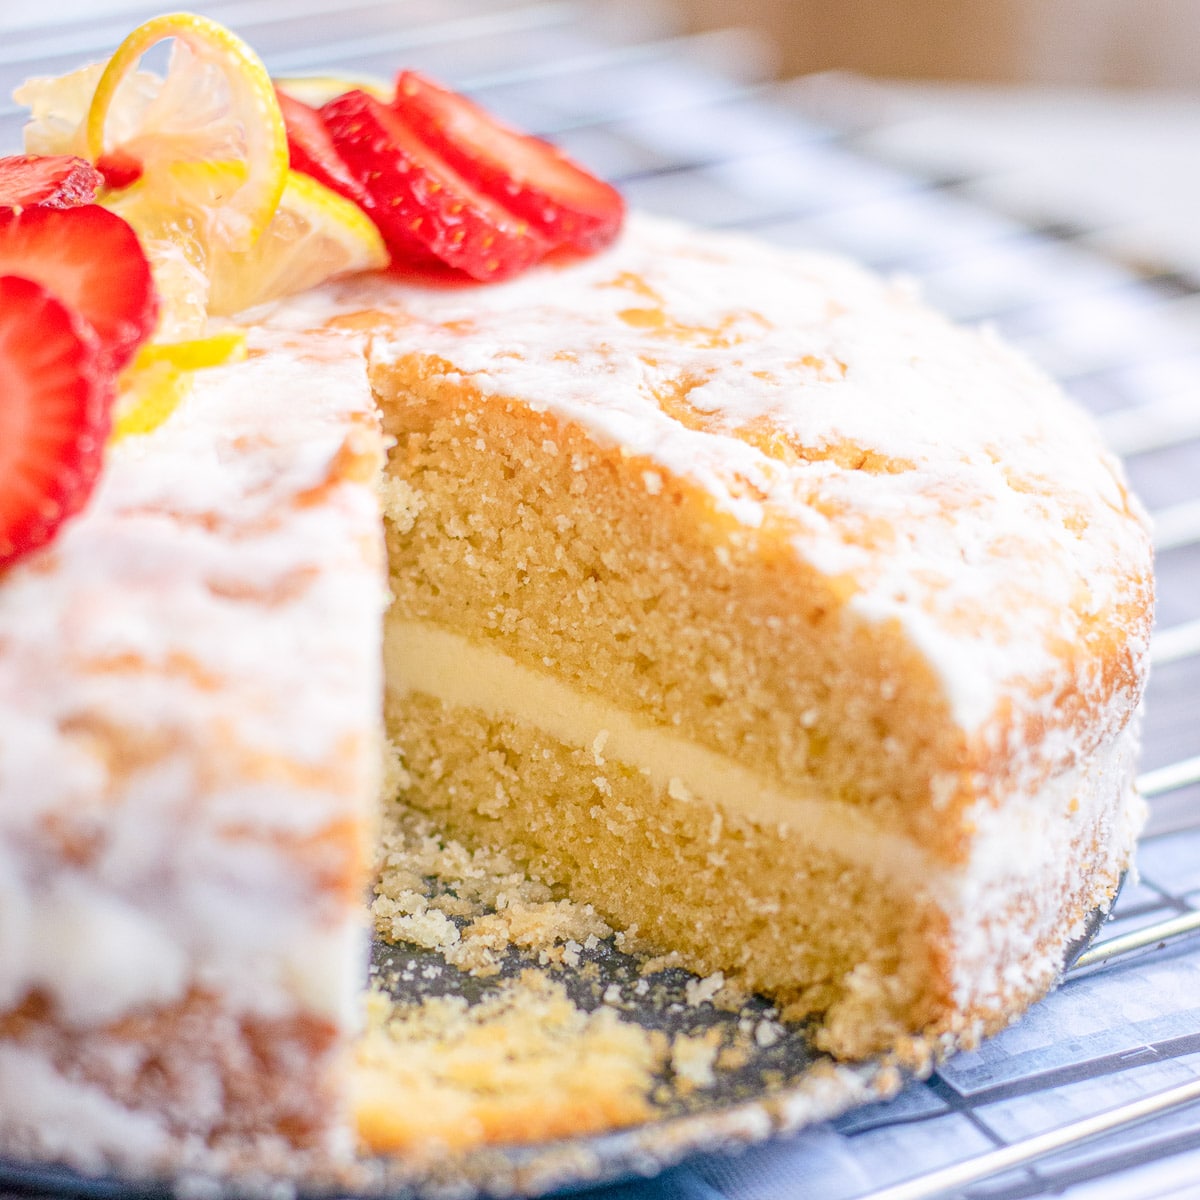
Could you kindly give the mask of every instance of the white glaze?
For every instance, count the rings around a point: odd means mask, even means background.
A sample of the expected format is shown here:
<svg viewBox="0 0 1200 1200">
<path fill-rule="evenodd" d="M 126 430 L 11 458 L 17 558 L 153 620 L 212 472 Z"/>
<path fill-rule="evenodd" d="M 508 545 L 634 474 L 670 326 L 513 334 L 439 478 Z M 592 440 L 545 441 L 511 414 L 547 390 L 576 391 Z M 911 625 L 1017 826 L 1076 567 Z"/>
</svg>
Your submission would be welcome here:
<svg viewBox="0 0 1200 1200">
<path fill-rule="evenodd" d="M 198 373 L 194 392 L 158 432 L 117 444 L 93 501 L 53 545 L 7 574 L 0 595 L 0 1006 L 38 988 L 70 1025 L 102 1024 L 136 1008 L 179 1001 L 192 987 L 217 990 L 234 1010 L 274 1016 L 309 1010 L 351 1028 L 365 936 L 362 920 L 275 839 L 317 837 L 333 823 L 366 810 L 375 776 L 380 687 L 378 622 L 383 603 L 377 506 L 368 483 L 336 482 L 317 504 L 297 501 L 326 480 L 343 442 L 373 410 L 360 350 L 340 344 L 323 357 L 282 348 L 242 364 Z"/>
<path fill-rule="evenodd" d="M 513 396 L 699 485 L 749 529 L 774 511 L 792 523 L 796 553 L 826 573 L 854 581 L 853 609 L 874 622 L 897 620 L 938 672 L 963 730 L 986 735 L 998 700 L 1042 679 L 1067 684 L 1060 647 L 1083 639 L 1085 618 L 1131 596 L 1130 574 L 1148 573 L 1149 543 L 1144 521 L 1125 512 L 1122 472 L 1090 421 L 1054 384 L 988 332 L 958 328 L 919 302 L 910 288 L 881 280 L 841 259 L 814 253 L 786 253 L 748 238 L 707 234 L 664 220 L 635 216 L 611 251 L 565 268 L 543 268 L 501 286 L 431 289 L 361 279 L 315 291 L 267 318 L 286 327 L 305 328 L 338 313 L 377 307 L 406 313 L 408 320 L 371 347 L 376 363 L 416 354 L 447 360 L 453 372 L 485 395 Z M 893 474 L 847 469 L 827 460 L 787 465 L 736 435 L 764 421 L 810 452 L 846 444 L 913 466 Z M 681 380 L 693 383 L 686 402 L 707 425 L 691 429 L 663 411 L 658 395 L 677 391 Z M 630 310 L 664 315 L 659 329 L 629 324 Z M 1079 537 L 1065 524 L 1081 515 L 1088 527 Z"/>
</svg>

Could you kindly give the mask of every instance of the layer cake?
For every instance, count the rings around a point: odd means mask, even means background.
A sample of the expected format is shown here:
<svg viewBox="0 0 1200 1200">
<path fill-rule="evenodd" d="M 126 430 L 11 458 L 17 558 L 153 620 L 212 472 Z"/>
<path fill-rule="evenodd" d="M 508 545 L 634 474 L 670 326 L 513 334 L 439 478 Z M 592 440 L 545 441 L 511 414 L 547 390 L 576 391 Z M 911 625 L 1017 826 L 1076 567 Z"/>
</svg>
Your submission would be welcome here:
<svg viewBox="0 0 1200 1200">
<path fill-rule="evenodd" d="M 0 593 L 0 1150 L 102 1170 L 236 1169 L 250 1164 L 289 1174 L 355 1153 L 353 1046 L 382 725 L 402 756 L 408 786 L 383 806 L 414 805 L 469 842 L 502 846 L 538 880 L 588 903 L 637 944 L 772 995 L 836 1056 L 897 1053 L 913 1064 L 1003 1026 L 1055 983 L 1066 947 L 1127 870 L 1143 812 L 1132 779 L 1153 595 L 1146 522 L 1092 426 L 1046 379 L 987 332 L 957 330 L 910 295 L 843 262 L 637 217 L 613 248 L 587 261 L 550 261 L 516 282 L 490 287 L 425 286 L 376 276 L 332 285 L 253 317 L 249 361 L 211 371 L 161 430 L 117 445 L 94 503 L 53 546 L 8 573 Z"/>
</svg>

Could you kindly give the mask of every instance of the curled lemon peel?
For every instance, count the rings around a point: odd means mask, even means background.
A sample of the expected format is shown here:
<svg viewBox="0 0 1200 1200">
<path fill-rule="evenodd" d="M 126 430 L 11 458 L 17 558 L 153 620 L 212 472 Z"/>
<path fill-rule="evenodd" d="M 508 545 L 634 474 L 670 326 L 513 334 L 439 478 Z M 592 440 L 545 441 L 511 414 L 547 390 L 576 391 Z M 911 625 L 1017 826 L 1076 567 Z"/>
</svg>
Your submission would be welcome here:
<svg viewBox="0 0 1200 1200">
<path fill-rule="evenodd" d="M 107 150 L 106 135 L 113 110 L 120 107 L 121 84 L 134 73 L 143 55 L 163 40 L 174 39 L 176 49 L 165 79 L 152 96 L 139 95 L 132 133 L 127 133 L 121 145 L 142 162 L 145 175 L 151 177 L 179 162 L 238 157 L 246 164 L 246 177 L 223 201 L 215 216 L 228 244 L 238 249 L 250 247 L 272 220 L 287 180 L 288 155 L 286 130 L 271 80 L 260 59 L 243 40 L 214 20 L 189 13 L 175 13 L 153 18 L 131 32 L 108 60 L 92 94 L 84 125 L 87 156 L 97 162 Z M 229 93 L 223 104 L 216 100 L 212 67 Z M 206 110 L 205 104 L 218 103 L 217 112 Z M 131 118 L 125 113 L 122 123 L 129 126 Z M 241 152 L 231 157 L 230 148 Z"/>
<path fill-rule="evenodd" d="M 389 256 L 377 226 L 357 205 L 290 167 L 286 130 L 274 84 L 257 56 L 240 38 L 214 20 L 188 13 L 173 13 L 151 19 L 130 32 L 107 62 L 55 78 L 29 81 L 20 92 L 33 111 L 26 139 L 82 152 L 93 161 L 122 156 L 141 170 L 131 184 L 104 189 L 99 201 L 133 225 L 150 262 L 161 301 L 157 339 L 173 344 L 203 336 L 213 315 L 224 316 L 316 286 L 331 276 L 386 267 Z M 312 102 L 365 82 L 330 75 L 280 81 L 281 89 Z M 144 54 L 167 40 L 174 45 L 164 77 L 140 67 Z M 386 93 L 385 83 L 368 83 L 375 92 Z M 170 390 L 164 372 L 157 390 Z"/>
</svg>

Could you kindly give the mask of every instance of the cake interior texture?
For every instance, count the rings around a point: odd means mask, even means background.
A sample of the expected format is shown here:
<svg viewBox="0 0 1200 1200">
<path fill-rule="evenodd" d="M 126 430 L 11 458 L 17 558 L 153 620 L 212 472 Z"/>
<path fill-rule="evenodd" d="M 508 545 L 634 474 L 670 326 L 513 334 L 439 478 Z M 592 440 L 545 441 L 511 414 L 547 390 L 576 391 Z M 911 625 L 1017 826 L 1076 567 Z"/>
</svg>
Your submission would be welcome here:
<svg viewBox="0 0 1200 1200">
<path fill-rule="evenodd" d="M 781 257 L 742 239 L 702 238 L 670 224 L 640 219 L 616 254 L 593 261 L 560 290 L 556 277 L 469 310 L 453 295 L 376 335 L 370 362 L 394 480 L 387 530 L 392 602 L 385 620 L 386 719 L 411 777 L 403 801 L 437 815 L 458 836 L 510 849 L 536 878 L 583 899 L 649 949 L 675 949 L 698 972 L 721 970 L 777 1000 L 791 1018 L 816 1017 L 816 1044 L 848 1059 L 953 1037 L 957 1045 L 999 1028 L 1052 985 L 1087 913 L 1113 897 L 1143 812 L 1131 782 L 1153 589 L 1144 519 L 1090 425 L 1046 379 L 984 333 L 954 329 L 903 291 L 823 255 Z"/>
<path fill-rule="evenodd" d="M 385 623 L 386 717 L 411 778 L 400 800 L 429 812 L 470 842 L 508 846 L 534 876 L 590 902 L 647 950 L 676 949 L 694 971 L 725 971 L 781 1002 L 788 1017 L 818 1016 L 817 1044 L 847 1058 L 898 1048 L 916 1034 L 978 1034 L 1006 1023 L 1013 1010 L 1051 986 L 1069 932 L 1114 890 L 1128 847 L 1109 849 L 1114 800 L 1129 789 L 1129 738 L 1110 755 L 1048 780 L 1035 796 L 1006 798 L 983 862 L 953 795 L 936 803 L 938 783 L 969 771 L 969 750 L 948 714 L 944 691 L 905 638 L 848 614 L 836 584 L 798 563 L 767 531 L 735 531 L 686 482 L 661 475 L 647 489 L 647 463 L 602 451 L 582 432 L 514 403 L 429 379 L 416 359 L 409 379 L 393 366 L 381 384 L 386 429 L 397 440 L 390 470 L 413 492 L 394 506 L 387 533 L 393 602 Z M 1038 826 L 1066 798 L 1080 819 Z M 1046 843 L 1030 856 L 1016 853 L 1029 833 Z"/>
</svg>

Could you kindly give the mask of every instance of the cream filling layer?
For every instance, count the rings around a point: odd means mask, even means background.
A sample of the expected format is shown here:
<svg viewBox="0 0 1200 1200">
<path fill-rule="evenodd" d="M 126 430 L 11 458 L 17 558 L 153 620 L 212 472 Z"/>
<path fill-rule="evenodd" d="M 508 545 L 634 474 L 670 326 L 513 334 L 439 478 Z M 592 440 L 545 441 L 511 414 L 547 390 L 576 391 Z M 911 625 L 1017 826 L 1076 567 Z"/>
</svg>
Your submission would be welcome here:
<svg viewBox="0 0 1200 1200">
<path fill-rule="evenodd" d="M 418 692 L 446 703 L 533 725 L 563 743 L 592 751 L 598 775 L 609 761 L 639 770 L 666 800 L 682 803 L 701 801 L 787 835 L 797 835 L 816 849 L 827 848 L 872 870 L 883 879 L 926 888 L 948 870 L 911 839 L 880 827 L 866 812 L 822 798 L 815 790 L 787 789 L 720 754 L 676 734 L 640 720 L 621 708 L 517 662 L 502 652 L 431 624 L 389 616 L 385 628 L 385 668 L 388 690 L 395 695 Z"/>
<path fill-rule="evenodd" d="M 534 725 L 565 744 L 591 750 L 599 776 L 610 761 L 640 769 L 665 803 L 705 802 L 769 828 L 776 828 L 818 851 L 827 850 L 870 871 L 900 896 L 925 895 L 951 916 L 958 957 L 955 986 L 962 1004 L 1020 987 L 1026 974 L 1040 988 L 1060 965 L 1062 945 L 1083 927 L 1055 931 L 1065 872 L 1090 871 L 1096 883 L 1084 904 L 1099 904 L 1128 862 L 1145 810 L 1133 784 L 1137 745 L 1136 723 L 1131 723 L 1089 759 L 1031 791 L 1017 787 L 999 807 L 983 806 L 974 813 L 975 835 L 968 862 L 956 868 L 937 862 L 916 841 L 879 826 L 867 813 L 799 788 L 787 788 L 671 731 L 649 725 L 623 709 L 516 662 L 501 651 L 430 624 L 408 621 L 389 614 L 385 624 L 385 662 L 388 690 L 395 695 L 422 693 L 450 705 Z M 978 918 L 1007 895 L 1024 895 L 1046 910 L 1032 921 L 989 923 Z M 1085 861 L 1078 861 L 1080 840 L 1089 847 Z"/>
</svg>

